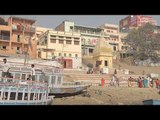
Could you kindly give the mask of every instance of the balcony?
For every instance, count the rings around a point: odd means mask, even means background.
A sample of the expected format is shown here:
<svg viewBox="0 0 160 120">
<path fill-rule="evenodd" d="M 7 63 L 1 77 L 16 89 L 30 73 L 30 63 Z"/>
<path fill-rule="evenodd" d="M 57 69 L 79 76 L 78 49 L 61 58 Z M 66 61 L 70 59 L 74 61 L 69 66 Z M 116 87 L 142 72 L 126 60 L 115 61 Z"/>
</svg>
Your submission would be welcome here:
<svg viewBox="0 0 160 120">
<path fill-rule="evenodd" d="M 20 54 L 20 50 L 16 50 L 16 54 Z"/>
<path fill-rule="evenodd" d="M 10 40 L 10 36 L 0 35 L 0 40 L 6 41 L 9 42 Z"/>
<path fill-rule="evenodd" d="M 24 29 L 24 32 L 35 33 L 36 31 L 36 27 L 35 26 L 31 26 L 17 25 L 12 25 L 12 30 L 15 31 L 19 31 L 23 32 Z"/>
</svg>

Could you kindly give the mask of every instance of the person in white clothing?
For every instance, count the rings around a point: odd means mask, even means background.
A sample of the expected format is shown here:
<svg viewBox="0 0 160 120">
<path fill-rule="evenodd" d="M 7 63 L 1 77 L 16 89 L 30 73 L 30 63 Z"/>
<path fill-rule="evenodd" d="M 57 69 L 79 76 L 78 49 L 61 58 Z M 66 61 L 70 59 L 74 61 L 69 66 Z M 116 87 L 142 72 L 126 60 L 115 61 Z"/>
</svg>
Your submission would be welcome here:
<svg viewBox="0 0 160 120">
<path fill-rule="evenodd" d="M 7 77 L 9 72 L 10 66 L 8 62 L 7 64 L 7 59 L 5 59 L 7 58 L 3 59 L 3 62 L 5 63 L 1 64 L 2 68 L 2 77 Z"/>
<path fill-rule="evenodd" d="M 33 67 L 35 67 L 33 63 L 31 66 L 31 71 L 32 81 L 36 80 L 35 79 L 35 68 Z"/>
<path fill-rule="evenodd" d="M 112 87 L 113 86 L 115 86 L 116 78 L 114 74 L 113 74 L 111 82 Z"/>
</svg>

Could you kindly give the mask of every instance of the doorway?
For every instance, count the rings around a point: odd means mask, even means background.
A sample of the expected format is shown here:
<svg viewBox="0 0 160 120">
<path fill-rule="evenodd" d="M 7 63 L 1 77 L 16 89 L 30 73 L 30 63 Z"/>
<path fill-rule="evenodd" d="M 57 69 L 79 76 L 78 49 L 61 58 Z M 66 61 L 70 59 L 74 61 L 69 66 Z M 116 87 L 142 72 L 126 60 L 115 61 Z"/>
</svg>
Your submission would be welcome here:
<svg viewBox="0 0 160 120">
<path fill-rule="evenodd" d="M 108 64 L 108 61 L 105 61 L 105 65 L 107 68 Z"/>
</svg>

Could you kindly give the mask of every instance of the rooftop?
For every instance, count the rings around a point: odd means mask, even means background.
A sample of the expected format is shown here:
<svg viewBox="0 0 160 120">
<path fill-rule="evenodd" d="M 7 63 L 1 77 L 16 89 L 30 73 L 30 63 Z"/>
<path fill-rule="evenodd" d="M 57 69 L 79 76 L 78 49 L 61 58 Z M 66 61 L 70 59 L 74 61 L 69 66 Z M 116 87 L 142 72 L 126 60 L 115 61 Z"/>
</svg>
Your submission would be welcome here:
<svg viewBox="0 0 160 120">
<path fill-rule="evenodd" d="M 8 18 L 10 18 L 15 19 L 28 21 L 32 23 L 32 24 L 36 22 L 36 20 L 30 19 L 20 17 L 16 17 L 12 16 Z"/>
<path fill-rule="evenodd" d="M 75 27 L 82 27 L 91 29 L 95 29 L 104 30 L 102 28 L 98 27 L 87 26 L 81 25 L 75 25 Z"/>
</svg>

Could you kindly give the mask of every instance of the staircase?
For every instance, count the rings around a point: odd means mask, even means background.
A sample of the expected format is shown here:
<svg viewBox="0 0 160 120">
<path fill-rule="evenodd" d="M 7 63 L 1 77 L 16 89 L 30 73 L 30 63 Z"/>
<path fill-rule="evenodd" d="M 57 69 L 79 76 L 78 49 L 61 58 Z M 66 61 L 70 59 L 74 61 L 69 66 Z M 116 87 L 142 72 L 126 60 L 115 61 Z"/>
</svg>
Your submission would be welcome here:
<svg viewBox="0 0 160 120">
<path fill-rule="evenodd" d="M 90 63 L 94 65 L 95 67 L 95 60 L 94 62 L 93 57 L 89 56 L 83 56 L 82 61 L 83 66 L 86 67 L 88 63 L 89 64 Z"/>
<path fill-rule="evenodd" d="M 100 84 L 101 83 L 101 79 L 103 78 L 107 81 L 110 82 L 112 78 L 112 76 L 107 74 L 103 75 L 93 74 L 77 74 L 71 73 L 69 74 L 65 73 L 63 74 L 69 75 L 72 79 L 72 80 L 80 82 L 87 82 L 93 84 Z"/>
</svg>

